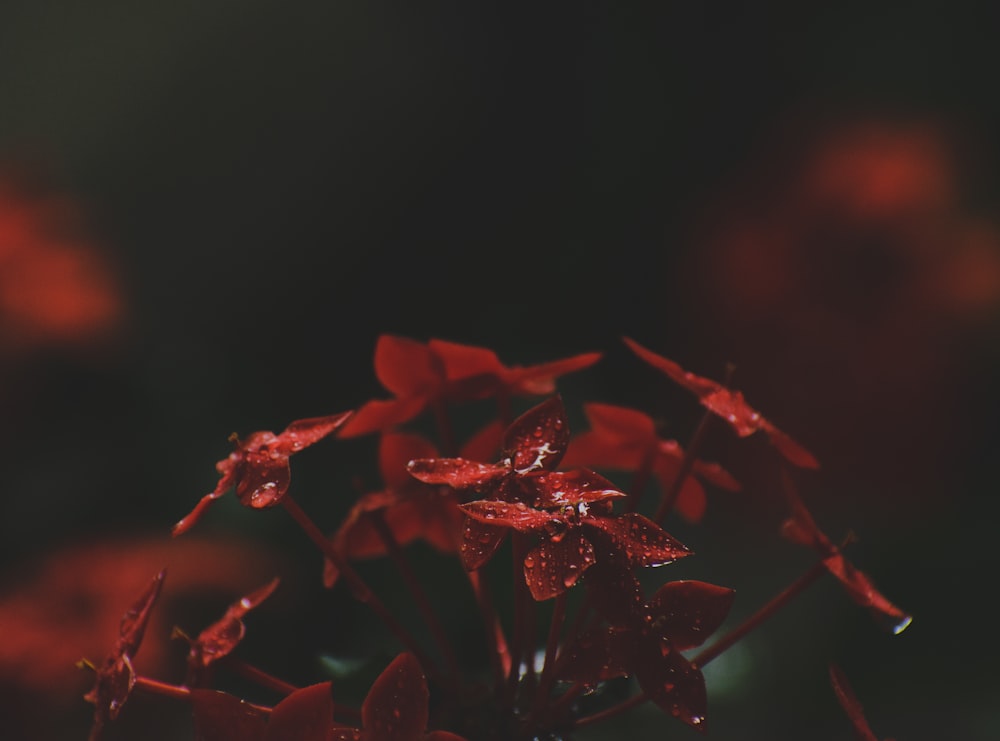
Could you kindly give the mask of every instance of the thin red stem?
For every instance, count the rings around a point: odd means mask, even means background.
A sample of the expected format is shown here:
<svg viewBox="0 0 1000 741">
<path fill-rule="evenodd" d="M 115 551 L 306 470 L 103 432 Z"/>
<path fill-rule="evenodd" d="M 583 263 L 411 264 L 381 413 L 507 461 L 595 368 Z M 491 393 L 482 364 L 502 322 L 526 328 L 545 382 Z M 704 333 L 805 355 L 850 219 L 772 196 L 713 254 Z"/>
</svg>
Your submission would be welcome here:
<svg viewBox="0 0 1000 741">
<path fill-rule="evenodd" d="M 386 626 L 414 655 L 428 674 L 440 676 L 434 664 L 420 647 L 414 638 L 391 613 L 358 573 L 322 532 L 291 496 L 286 495 L 281 501 L 285 508 L 314 543 L 337 567 L 351 589 L 356 599 L 370 607 Z"/>
<path fill-rule="evenodd" d="M 457 658 L 453 647 L 443 627 L 418 579 L 397 540 L 387 524 L 382 510 L 369 513 L 370 520 L 402 577 L 404 582 L 424 620 L 442 651 L 451 674 L 453 686 L 457 686 L 460 682 Z"/>
<path fill-rule="evenodd" d="M 568 598 L 568 592 L 563 592 L 556 597 L 550 622 L 550 626 L 546 644 L 546 650 L 540 678 L 535 697 L 535 709 L 540 708 L 546 701 L 555 677 L 554 672 L 559 639 L 565 620 Z"/>
</svg>

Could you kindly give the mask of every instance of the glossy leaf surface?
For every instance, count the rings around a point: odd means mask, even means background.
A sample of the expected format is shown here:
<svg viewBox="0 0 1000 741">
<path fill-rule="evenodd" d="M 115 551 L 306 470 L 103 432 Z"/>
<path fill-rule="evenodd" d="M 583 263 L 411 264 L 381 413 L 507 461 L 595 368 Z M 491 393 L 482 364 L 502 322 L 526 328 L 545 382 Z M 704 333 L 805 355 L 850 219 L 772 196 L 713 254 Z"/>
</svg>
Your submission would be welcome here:
<svg viewBox="0 0 1000 741">
<path fill-rule="evenodd" d="M 173 535 L 179 535 L 190 529 L 213 501 L 235 487 L 237 497 L 244 506 L 260 509 L 277 505 L 286 494 L 290 483 L 289 457 L 333 433 L 349 419 L 353 412 L 348 411 L 338 414 L 292 421 L 278 436 L 269 431 L 255 432 L 242 442 L 233 435 L 234 450 L 229 456 L 215 464 L 220 478 L 214 490 L 203 497 L 191 512 L 174 526 Z"/>
</svg>

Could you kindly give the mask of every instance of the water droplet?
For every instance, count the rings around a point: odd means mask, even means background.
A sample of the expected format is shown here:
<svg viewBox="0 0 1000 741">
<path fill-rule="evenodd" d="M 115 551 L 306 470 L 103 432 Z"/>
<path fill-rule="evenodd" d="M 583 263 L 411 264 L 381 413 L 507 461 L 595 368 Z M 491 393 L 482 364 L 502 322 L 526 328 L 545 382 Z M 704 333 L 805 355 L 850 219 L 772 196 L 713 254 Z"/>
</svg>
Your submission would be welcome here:
<svg viewBox="0 0 1000 741">
<path fill-rule="evenodd" d="M 524 566 L 528 569 L 533 569 L 535 566 L 535 559 L 529 555 L 524 558 Z"/>
<path fill-rule="evenodd" d="M 274 482 L 266 482 L 251 493 L 250 498 L 250 506 L 257 508 L 261 508 L 269 506 L 275 502 L 279 496 L 278 485 Z"/>
<path fill-rule="evenodd" d="M 393 717 L 398 720 L 401 716 L 401 710 L 397 708 L 393 708 L 392 713 Z"/>
<path fill-rule="evenodd" d="M 892 631 L 894 635 L 897 635 L 904 631 L 912 622 L 912 616 L 906 615 L 902 620 L 897 623 L 892 627 Z"/>
</svg>

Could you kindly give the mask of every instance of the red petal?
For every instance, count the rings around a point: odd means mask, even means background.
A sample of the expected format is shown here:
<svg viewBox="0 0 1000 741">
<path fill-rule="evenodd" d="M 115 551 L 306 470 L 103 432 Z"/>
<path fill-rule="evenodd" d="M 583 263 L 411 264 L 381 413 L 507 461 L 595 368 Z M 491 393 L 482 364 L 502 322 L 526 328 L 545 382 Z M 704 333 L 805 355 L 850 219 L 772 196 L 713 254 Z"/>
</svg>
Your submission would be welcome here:
<svg viewBox="0 0 1000 741">
<path fill-rule="evenodd" d="M 564 406 L 560 397 L 556 395 L 530 409 L 515 420 L 507 430 L 503 442 L 504 456 L 512 460 L 513 468 L 517 473 L 524 473 L 540 470 L 554 471 L 564 455 L 570 439 L 570 433 Z"/>
<path fill-rule="evenodd" d="M 767 423 L 765 429 L 773 445 L 784 458 L 794 465 L 802 468 L 813 469 L 818 469 L 820 464 L 813 454 L 789 436 L 769 423 Z"/>
<path fill-rule="evenodd" d="M 425 731 L 428 720 L 428 706 L 429 694 L 425 676 L 417 659 L 411 653 L 402 653 L 396 657 L 374 682 L 362 706 L 363 737 L 375 741 L 416 741 Z"/>
<path fill-rule="evenodd" d="M 526 582 L 535 600 L 540 601 L 552 598 L 574 586 L 582 573 L 597 561 L 592 544 L 584 538 L 579 529 L 572 529 L 561 536 L 553 536 L 543 541 L 526 555 L 524 562 L 524 574 Z"/>
<path fill-rule="evenodd" d="M 430 349 L 443 365 L 445 376 L 450 381 L 470 378 L 485 375 L 491 375 L 499 377 L 503 367 L 494 351 L 487 348 L 461 344 L 438 339 L 431 339 L 428 344 Z"/>
<path fill-rule="evenodd" d="M 117 645 L 120 652 L 131 657 L 137 653 L 150 617 L 152 609 L 160 595 L 167 571 L 163 568 L 153 579 L 143 594 L 123 615 L 120 626 L 120 637 Z"/>
<path fill-rule="evenodd" d="M 232 695 L 220 691 L 196 688 L 191 690 L 190 696 L 193 712 L 196 737 L 199 741 L 264 741 L 268 715 L 262 710 Z"/>
<path fill-rule="evenodd" d="M 691 391 L 700 397 L 723 387 L 719 384 L 686 371 L 678 364 L 649 350 L 628 337 L 623 337 L 623 341 L 638 357 L 667 375 L 678 384 Z"/>
<path fill-rule="evenodd" d="M 376 376 L 385 388 L 395 396 L 400 398 L 425 393 L 442 385 L 444 378 L 444 370 L 439 361 L 426 344 L 407 338 L 384 334 L 379 337 L 376 344 L 374 362 Z"/>
<path fill-rule="evenodd" d="M 230 653 L 245 635 L 245 628 L 242 619 L 248 611 L 254 608 L 274 592 L 280 581 L 276 577 L 271 582 L 231 604 L 221 619 L 201 632 L 192 646 L 189 655 L 189 662 L 205 667 Z"/>
<path fill-rule="evenodd" d="M 297 420 L 290 423 L 282 433 L 277 436 L 277 448 L 288 456 L 321 440 L 334 432 L 344 424 L 352 416 L 353 410 L 337 414 Z"/>
<path fill-rule="evenodd" d="M 447 731 L 437 730 L 438 731 L 433 731 L 427 734 L 423 737 L 423 741 L 467 741 L 465 738 L 453 733 Z"/>
<path fill-rule="evenodd" d="M 890 602 L 880 593 L 867 575 L 853 566 L 840 552 L 824 559 L 824 566 L 845 586 L 850 597 L 858 604 L 869 609 L 880 623 L 896 634 L 902 632 L 912 621 L 912 616 Z"/>
<path fill-rule="evenodd" d="M 236 486 L 236 495 L 244 506 L 260 509 L 276 506 L 287 493 L 290 480 L 290 469 L 288 456 L 277 451 L 259 450 L 251 450 L 244 453 L 244 458 L 238 465 L 235 472 Z"/>
<path fill-rule="evenodd" d="M 731 609 L 735 594 L 734 590 L 703 582 L 694 580 L 668 582 L 657 591 L 649 603 L 650 615 L 656 634 L 669 640 L 676 650 L 682 651 L 699 646 L 720 627 Z"/>
<path fill-rule="evenodd" d="M 384 484 L 390 489 L 405 488 L 413 484 L 413 479 L 407 469 L 409 461 L 416 459 L 427 459 L 437 457 L 437 450 L 433 444 L 420 435 L 400 433 L 387 433 L 382 435 L 379 444 L 379 467 Z"/>
<path fill-rule="evenodd" d="M 541 395 L 553 393 L 555 389 L 555 379 L 565 374 L 586 368 L 598 362 L 602 358 L 602 353 L 592 352 L 522 368 L 518 367 L 507 369 L 504 375 L 504 382 L 512 393 L 519 393 L 531 395 Z"/>
<path fill-rule="evenodd" d="M 283 699 L 274 707 L 266 727 L 265 737 L 266 741 L 327 741 L 328 735 L 334 727 L 333 719 L 334 707 L 332 692 L 332 683 L 328 681 L 299 689 Z"/>
<path fill-rule="evenodd" d="M 502 542 L 508 531 L 506 527 L 495 527 L 478 521 L 470 517 L 466 517 L 460 551 L 460 557 L 464 568 L 468 571 L 474 571 L 480 568 L 490 560 Z"/>
<path fill-rule="evenodd" d="M 472 518 L 488 525 L 495 526 L 509 527 L 522 531 L 538 530 L 556 519 L 551 513 L 543 512 L 530 507 L 520 502 L 508 502 L 493 500 L 477 500 L 459 506 L 459 509 Z"/>
<path fill-rule="evenodd" d="M 582 407 L 592 429 L 608 439 L 620 445 L 635 445 L 643 448 L 657 438 L 653 418 L 643 412 L 633 409 L 604 403 L 587 403 Z"/>
<path fill-rule="evenodd" d="M 416 395 L 390 400 L 374 400 L 364 403 L 338 432 L 338 437 L 345 438 L 355 437 L 371 433 L 390 429 L 414 418 L 424 409 L 428 401 L 427 397 L 423 395 Z"/>
<path fill-rule="evenodd" d="M 640 466 L 644 457 L 644 449 L 608 437 L 597 431 L 592 430 L 580 434 L 572 438 L 568 446 L 566 454 L 561 462 L 564 467 L 571 468 L 586 466 L 591 468 L 627 471 L 634 471 Z"/>
<path fill-rule="evenodd" d="M 536 506 L 547 508 L 561 508 L 567 505 L 587 504 L 628 496 L 616 488 L 611 481 L 588 469 L 578 469 L 573 471 L 557 472 L 547 472 L 521 477 L 520 482 L 523 488 L 534 490 Z"/>
<path fill-rule="evenodd" d="M 481 488 L 490 483 L 498 482 L 511 473 L 511 469 L 504 465 L 486 464 L 459 458 L 432 458 L 430 459 L 415 459 L 409 463 L 407 468 L 411 476 L 424 483 L 447 485 L 457 489 L 474 487 Z"/>
<path fill-rule="evenodd" d="M 618 632 L 611 628 L 582 634 L 560 653 L 558 679 L 581 683 L 595 687 L 601 681 L 628 675 L 628 671 L 612 649 L 612 639 Z"/>
<path fill-rule="evenodd" d="M 638 660 L 634 671 L 640 686 L 653 702 L 675 717 L 704 733 L 707 708 L 707 696 L 703 674 L 676 650 L 663 642 L 658 646 L 654 646 L 649 650 L 636 652 Z"/>
<path fill-rule="evenodd" d="M 842 670 L 836 664 L 831 664 L 829 668 L 830 680 L 838 700 L 850 719 L 859 741 L 879 741 L 868 724 L 863 712 L 863 708 Z"/>
<path fill-rule="evenodd" d="M 608 535 L 614 545 L 629 561 L 632 566 L 657 566 L 667 564 L 686 556 L 692 555 L 691 551 L 648 518 L 637 513 L 627 513 L 614 517 L 595 517 L 587 520 L 586 524 L 599 529 Z"/>
</svg>

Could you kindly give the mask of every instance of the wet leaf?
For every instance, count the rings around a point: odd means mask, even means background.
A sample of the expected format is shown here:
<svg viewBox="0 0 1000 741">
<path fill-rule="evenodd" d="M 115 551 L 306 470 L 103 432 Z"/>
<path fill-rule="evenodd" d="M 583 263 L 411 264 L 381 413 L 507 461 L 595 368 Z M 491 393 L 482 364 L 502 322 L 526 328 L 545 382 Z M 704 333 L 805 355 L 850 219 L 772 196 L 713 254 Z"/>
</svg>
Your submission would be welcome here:
<svg viewBox="0 0 1000 741">
<path fill-rule="evenodd" d="M 585 538 L 579 528 L 568 532 L 558 540 L 550 537 L 528 552 L 524 559 L 524 578 L 534 599 L 540 601 L 552 598 L 574 586 L 587 569 L 596 563 L 596 557 L 593 545 Z"/>
<path fill-rule="evenodd" d="M 672 716 L 702 732 L 706 732 L 707 694 L 702 672 L 665 641 L 658 646 L 654 644 L 638 654 L 635 670 L 635 675 L 641 688 L 652 701 Z"/>
<path fill-rule="evenodd" d="M 265 741 L 326 741 L 334 726 L 334 705 L 331 682 L 327 681 L 298 689 L 283 699 L 274 707 L 266 727 Z"/>
<path fill-rule="evenodd" d="M 638 513 L 626 513 L 616 517 L 592 518 L 588 520 L 588 524 L 603 531 L 620 551 L 624 554 L 632 566 L 646 567 L 663 565 L 693 554 L 689 549 L 671 536 L 653 521 Z"/>
<path fill-rule="evenodd" d="M 173 535 L 179 535 L 190 529 L 213 501 L 235 487 L 237 497 L 244 506 L 255 508 L 274 507 L 286 495 L 290 480 L 289 457 L 333 433 L 347 421 L 353 413 L 349 411 L 338 414 L 292 421 L 279 436 L 269 431 L 255 432 L 242 442 L 233 435 L 234 450 L 229 456 L 215 464 L 220 478 L 214 490 L 203 497 L 191 512 L 174 526 Z"/>
<path fill-rule="evenodd" d="M 215 690 L 194 688 L 190 695 L 193 712 L 196 741 L 264 741 L 268 714 L 262 710 L 230 694 Z"/>
<path fill-rule="evenodd" d="M 701 581 L 688 580 L 669 582 L 660 587 L 649 602 L 649 613 L 653 629 L 657 635 L 669 640 L 674 649 L 682 651 L 699 646 L 720 627 L 731 609 L 735 594 L 734 590 Z"/>
<path fill-rule="evenodd" d="M 201 632 L 191 645 L 188 656 L 188 672 L 187 685 L 192 686 L 202 686 L 208 677 L 206 670 L 215 662 L 231 653 L 245 635 L 243 617 L 272 594 L 279 584 L 279 579 L 275 578 L 267 584 L 231 604 L 222 618 Z"/>
<path fill-rule="evenodd" d="M 96 668 L 95 685 L 83 698 L 96 706 L 90 737 L 91 741 L 96 741 L 100 736 L 107 721 L 115 720 L 128 699 L 136 681 L 132 660 L 138 651 L 153 608 L 160 594 L 166 573 L 164 569 L 157 574 L 143 593 L 122 616 L 119 627 L 119 635 L 112 649 L 100 667 Z"/>
<path fill-rule="evenodd" d="M 514 421 L 506 431 L 502 443 L 505 457 L 510 459 L 512 467 L 516 473 L 521 474 L 537 471 L 553 471 L 560 463 L 568 445 L 570 437 L 570 432 L 563 403 L 559 395 L 555 395 L 528 410 Z"/>
</svg>

